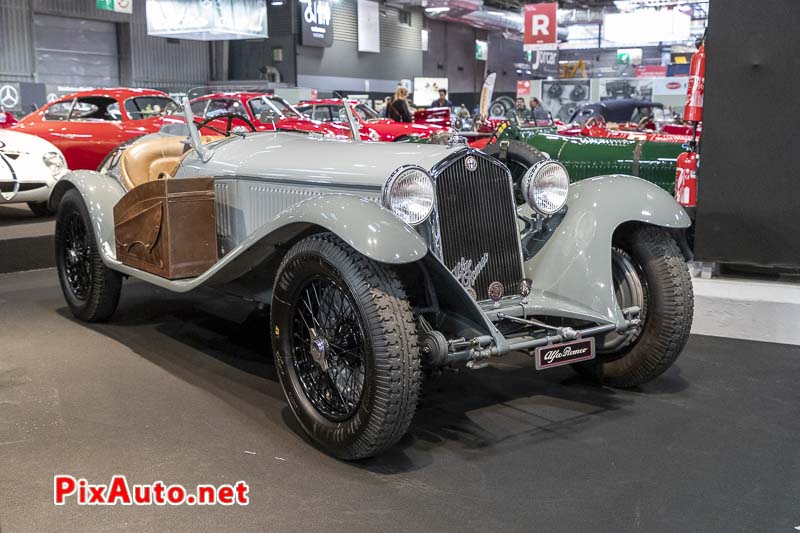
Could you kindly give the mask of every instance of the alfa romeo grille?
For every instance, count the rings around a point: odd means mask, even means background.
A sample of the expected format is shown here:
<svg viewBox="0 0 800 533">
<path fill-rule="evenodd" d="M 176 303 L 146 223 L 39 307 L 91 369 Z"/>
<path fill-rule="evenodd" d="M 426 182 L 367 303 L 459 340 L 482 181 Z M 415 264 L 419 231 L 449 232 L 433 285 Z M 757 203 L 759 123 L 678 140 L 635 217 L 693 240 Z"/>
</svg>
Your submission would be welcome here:
<svg viewBox="0 0 800 533">
<path fill-rule="evenodd" d="M 515 206 L 510 190 L 509 177 L 505 169 L 482 155 L 465 153 L 435 176 L 441 241 L 442 259 L 449 269 L 456 269 L 463 274 L 462 279 L 474 277 L 474 287 L 478 300 L 487 300 L 489 287 L 495 280 L 503 284 L 505 295 L 517 294 L 523 276 Z"/>
</svg>

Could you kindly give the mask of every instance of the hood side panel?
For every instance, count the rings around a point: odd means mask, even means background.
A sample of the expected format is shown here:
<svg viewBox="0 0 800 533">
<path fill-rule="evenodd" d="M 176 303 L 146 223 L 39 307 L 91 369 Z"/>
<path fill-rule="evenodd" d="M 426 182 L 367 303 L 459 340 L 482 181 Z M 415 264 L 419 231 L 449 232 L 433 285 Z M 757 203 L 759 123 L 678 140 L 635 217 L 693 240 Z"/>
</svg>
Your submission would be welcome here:
<svg viewBox="0 0 800 533">
<path fill-rule="evenodd" d="M 209 161 L 204 163 L 192 153 L 187 156 L 176 177 L 206 175 L 218 177 L 237 176 L 249 178 L 285 181 L 301 181 L 320 186 L 376 188 L 382 187 L 389 175 L 401 165 L 416 164 L 430 170 L 435 164 L 462 147 L 450 148 L 446 146 L 411 143 L 378 143 L 316 138 L 303 134 L 280 132 L 264 132 L 207 145 L 213 155 Z"/>
</svg>

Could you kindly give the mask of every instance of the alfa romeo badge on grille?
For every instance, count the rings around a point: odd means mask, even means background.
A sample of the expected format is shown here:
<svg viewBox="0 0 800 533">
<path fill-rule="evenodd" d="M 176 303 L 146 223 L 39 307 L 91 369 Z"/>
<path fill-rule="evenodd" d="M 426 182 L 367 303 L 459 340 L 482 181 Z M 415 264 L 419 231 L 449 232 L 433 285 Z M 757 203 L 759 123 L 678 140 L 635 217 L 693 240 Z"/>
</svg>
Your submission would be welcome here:
<svg viewBox="0 0 800 533">
<path fill-rule="evenodd" d="M 498 281 L 493 281 L 488 288 L 488 295 L 491 300 L 496 302 L 500 300 L 504 293 L 504 287 L 502 283 Z"/>
<path fill-rule="evenodd" d="M 477 168 L 478 164 L 476 158 L 473 156 L 468 156 L 465 160 L 465 165 L 466 169 L 472 172 L 474 172 Z"/>
</svg>

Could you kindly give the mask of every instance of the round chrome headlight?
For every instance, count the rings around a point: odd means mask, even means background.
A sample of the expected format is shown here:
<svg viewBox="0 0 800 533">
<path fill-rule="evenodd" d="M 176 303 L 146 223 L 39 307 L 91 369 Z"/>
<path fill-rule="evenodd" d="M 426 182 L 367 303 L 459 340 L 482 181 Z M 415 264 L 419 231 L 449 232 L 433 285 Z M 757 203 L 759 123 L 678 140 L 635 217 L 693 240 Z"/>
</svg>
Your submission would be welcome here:
<svg viewBox="0 0 800 533">
<path fill-rule="evenodd" d="M 382 199 L 383 205 L 407 224 L 414 226 L 424 222 L 430 215 L 433 209 L 435 196 L 433 182 L 430 176 L 423 168 L 416 166 L 403 166 L 396 170 L 390 177 L 384 185 Z"/>
<path fill-rule="evenodd" d="M 53 176 L 57 175 L 66 168 L 66 163 L 63 157 L 60 153 L 56 152 L 47 152 L 43 154 L 42 159 L 43 163 L 47 166 Z"/>
<path fill-rule="evenodd" d="M 566 202 L 569 189 L 569 176 L 567 170 L 561 163 L 551 160 L 543 160 L 536 163 L 526 172 L 522 182 L 522 191 L 529 206 L 543 215 L 551 215 L 562 209 Z"/>
</svg>

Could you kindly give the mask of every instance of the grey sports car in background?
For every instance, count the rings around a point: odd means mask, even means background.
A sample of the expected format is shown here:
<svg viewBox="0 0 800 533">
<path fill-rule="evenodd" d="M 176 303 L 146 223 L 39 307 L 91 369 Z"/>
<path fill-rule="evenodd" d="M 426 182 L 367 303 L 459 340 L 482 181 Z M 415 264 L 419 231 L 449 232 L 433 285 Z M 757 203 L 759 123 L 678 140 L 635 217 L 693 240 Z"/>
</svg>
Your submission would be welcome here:
<svg viewBox="0 0 800 533">
<path fill-rule="evenodd" d="M 529 352 L 538 370 L 568 364 L 587 377 L 617 387 L 632 387 L 656 378 L 674 362 L 686 343 L 692 321 L 693 297 L 688 269 L 671 232 L 689 226 L 689 216 L 667 193 L 646 181 L 623 175 L 599 176 L 570 185 L 566 169 L 554 160 L 539 161 L 523 176 L 524 205 L 516 206 L 509 169 L 495 159 L 462 144 L 440 145 L 372 143 L 287 132 L 232 133 L 216 138 L 202 138 L 194 126 L 190 107 L 184 106 L 189 138 L 153 134 L 114 151 L 99 172 L 82 170 L 68 174 L 55 188 L 52 201 L 60 203 L 56 229 L 57 269 L 65 298 L 76 318 L 90 322 L 110 319 L 118 304 L 123 277 L 132 277 L 180 293 L 209 285 L 270 307 L 271 325 L 263 340 L 271 340 L 276 367 L 285 395 L 299 423 L 317 446 L 338 458 L 359 459 L 386 451 L 405 433 L 415 412 L 423 372 L 461 363 L 472 369 L 484 368 L 491 359 L 515 351 Z M 186 270 L 173 269 L 169 275 L 159 273 L 185 255 Z M 356 133 L 356 120 L 346 117 Z"/>
</svg>

